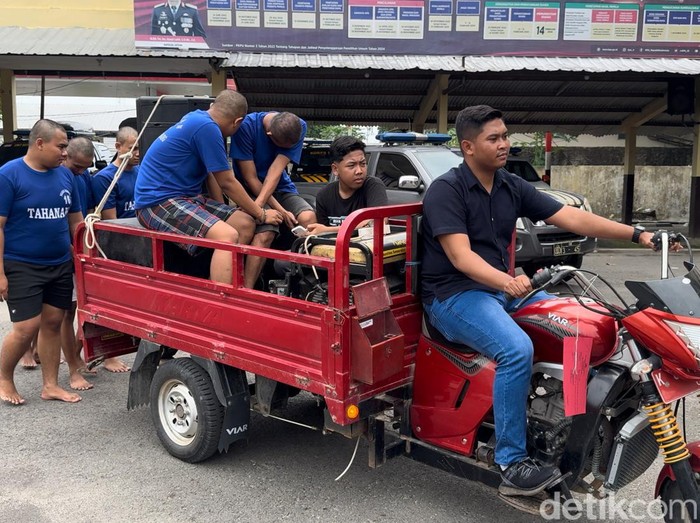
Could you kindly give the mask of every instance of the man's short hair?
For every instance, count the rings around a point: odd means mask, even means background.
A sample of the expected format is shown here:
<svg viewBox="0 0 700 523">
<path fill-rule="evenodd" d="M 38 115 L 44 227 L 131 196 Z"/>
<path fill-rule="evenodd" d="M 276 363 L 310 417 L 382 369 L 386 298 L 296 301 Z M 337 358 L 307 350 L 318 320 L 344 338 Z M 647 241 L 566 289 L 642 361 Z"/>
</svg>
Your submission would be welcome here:
<svg viewBox="0 0 700 523">
<path fill-rule="evenodd" d="M 121 144 L 125 144 L 131 137 L 135 138 L 138 136 L 138 132 L 132 127 L 125 126 L 119 129 L 116 135 L 116 142 Z"/>
<path fill-rule="evenodd" d="M 270 123 L 270 132 L 276 142 L 291 147 L 299 141 L 302 137 L 303 130 L 300 118 L 294 114 L 289 112 L 281 112 L 274 115 Z"/>
<path fill-rule="evenodd" d="M 83 136 L 79 136 L 70 140 L 66 149 L 68 156 L 74 158 L 79 155 L 87 159 L 92 159 L 94 155 L 94 148 L 91 140 Z"/>
<path fill-rule="evenodd" d="M 464 108 L 458 114 L 455 125 L 457 137 L 460 142 L 463 140 L 473 140 L 482 131 L 484 124 L 496 119 L 502 119 L 502 112 L 487 105 L 477 105 Z"/>
<path fill-rule="evenodd" d="M 365 148 L 365 143 L 353 136 L 346 135 L 338 137 L 330 144 L 330 156 L 331 162 L 336 163 L 341 161 L 348 154 L 359 149 L 364 152 Z"/>
<path fill-rule="evenodd" d="M 222 90 L 217 96 L 212 105 L 224 116 L 232 119 L 244 117 L 248 110 L 248 106 L 247 101 L 243 95 L 236 91 L 228 90 Z"/>
<path fill-rule="evenodd" d="M 51 141 L 54 137 L 57 130 L 59 130 L 65 133 L 66 132 L 63 126 L 53 120 L 45 119 L 40 119 L 35 123 L 30 132 L 28 142 L 30 146 L 34 145 L 39 138 L 45 141 Z"/>
</svg>

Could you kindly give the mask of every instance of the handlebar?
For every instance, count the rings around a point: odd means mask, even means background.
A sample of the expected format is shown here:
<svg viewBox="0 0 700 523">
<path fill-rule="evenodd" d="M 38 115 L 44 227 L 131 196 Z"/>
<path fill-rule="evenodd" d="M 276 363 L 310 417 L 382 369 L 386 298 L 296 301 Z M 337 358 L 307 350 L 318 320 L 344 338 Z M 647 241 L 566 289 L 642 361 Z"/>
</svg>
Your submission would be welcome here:
<svg viewBox="0 0 700 523">
<path fill-rule="evenodd" d="M 661 250 L 662 259 L 661 262 L 661 279 L 668 279 L 668 257 L 670 246 L 683 243 L 688 247 L 690 260 L 693 261 L 692 250 L 686 237 L 679 233 L 675 233 L 664 230 L 657 230 L 654 234 L 651 240 L 654 246 L 655 251 Z"/>
</svg>

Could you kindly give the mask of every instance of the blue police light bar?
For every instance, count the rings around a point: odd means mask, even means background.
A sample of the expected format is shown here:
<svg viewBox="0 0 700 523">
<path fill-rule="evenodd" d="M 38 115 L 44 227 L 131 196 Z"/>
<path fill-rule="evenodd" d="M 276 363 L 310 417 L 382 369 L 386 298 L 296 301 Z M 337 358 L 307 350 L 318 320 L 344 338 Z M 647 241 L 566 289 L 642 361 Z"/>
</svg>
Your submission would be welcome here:
<svg viewBox="0 0 700 523">
<path fill-rule="evenodd" d="M 418 143 L 416 142 L 439 144 L 449 142 L 452 138 L 449 134 L 437 133 L 426 134 L 411 132 L 386 132 L 377 134 L 376 139 L 384 143 Z"/>
</svg>

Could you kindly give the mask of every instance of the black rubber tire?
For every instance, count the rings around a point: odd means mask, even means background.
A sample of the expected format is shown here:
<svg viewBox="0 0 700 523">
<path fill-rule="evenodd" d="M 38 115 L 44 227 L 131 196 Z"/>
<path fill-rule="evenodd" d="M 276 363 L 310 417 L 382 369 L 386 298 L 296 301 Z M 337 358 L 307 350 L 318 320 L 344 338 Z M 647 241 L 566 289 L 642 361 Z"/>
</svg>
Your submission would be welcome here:
<svg viewBox="0 0 700 523">
<path fill-rule="evenodd" d="M 676 481 L 666 480 L 662 486 L 660 492 L 660 497 L 664 507 L 667 509 L 663 519 L 667 523 L 682 523 L 691 522 L 690 517 L 684 517 L 680 510 L 682 496 L 678 485 Z"/>
<path fill-rule="evenodd" d="M 217 452 L 223 423 L 224 409 L 217 398 L 209 375 L 202 367 L 189 358 L 178 358 L 163 363 L 157 370 L 151 383 L 150 396 L 151 415 L 160 441 L 169 453 L 180 460 L 190 463 L 196 463 L 207 459 Z M 168 415 L 163 404 L 174 405 L 174 412 Z M 178 431 L 190 431 L 179 435 Z M 184 414 L 178 417 L 178 412 Z"/>
</svg>

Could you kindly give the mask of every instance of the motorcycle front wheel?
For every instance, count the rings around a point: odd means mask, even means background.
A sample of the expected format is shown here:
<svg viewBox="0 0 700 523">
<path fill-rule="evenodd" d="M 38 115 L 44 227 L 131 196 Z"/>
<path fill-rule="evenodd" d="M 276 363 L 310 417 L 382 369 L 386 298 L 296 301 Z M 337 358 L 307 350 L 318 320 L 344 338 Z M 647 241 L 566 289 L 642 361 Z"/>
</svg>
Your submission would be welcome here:
<svg viewBox="0 0 700 523">
<path fill-rule="evenodd" d="M 697 522 L 700 515 L 700 507 L 695 506 L 694 502 L 684 503 L 679 484 L 675 481 L 667 480 L 661 488 L 660 495 L 664 509 L 664 521 L 667 523 L 690 523 Z"/>
</svg>

